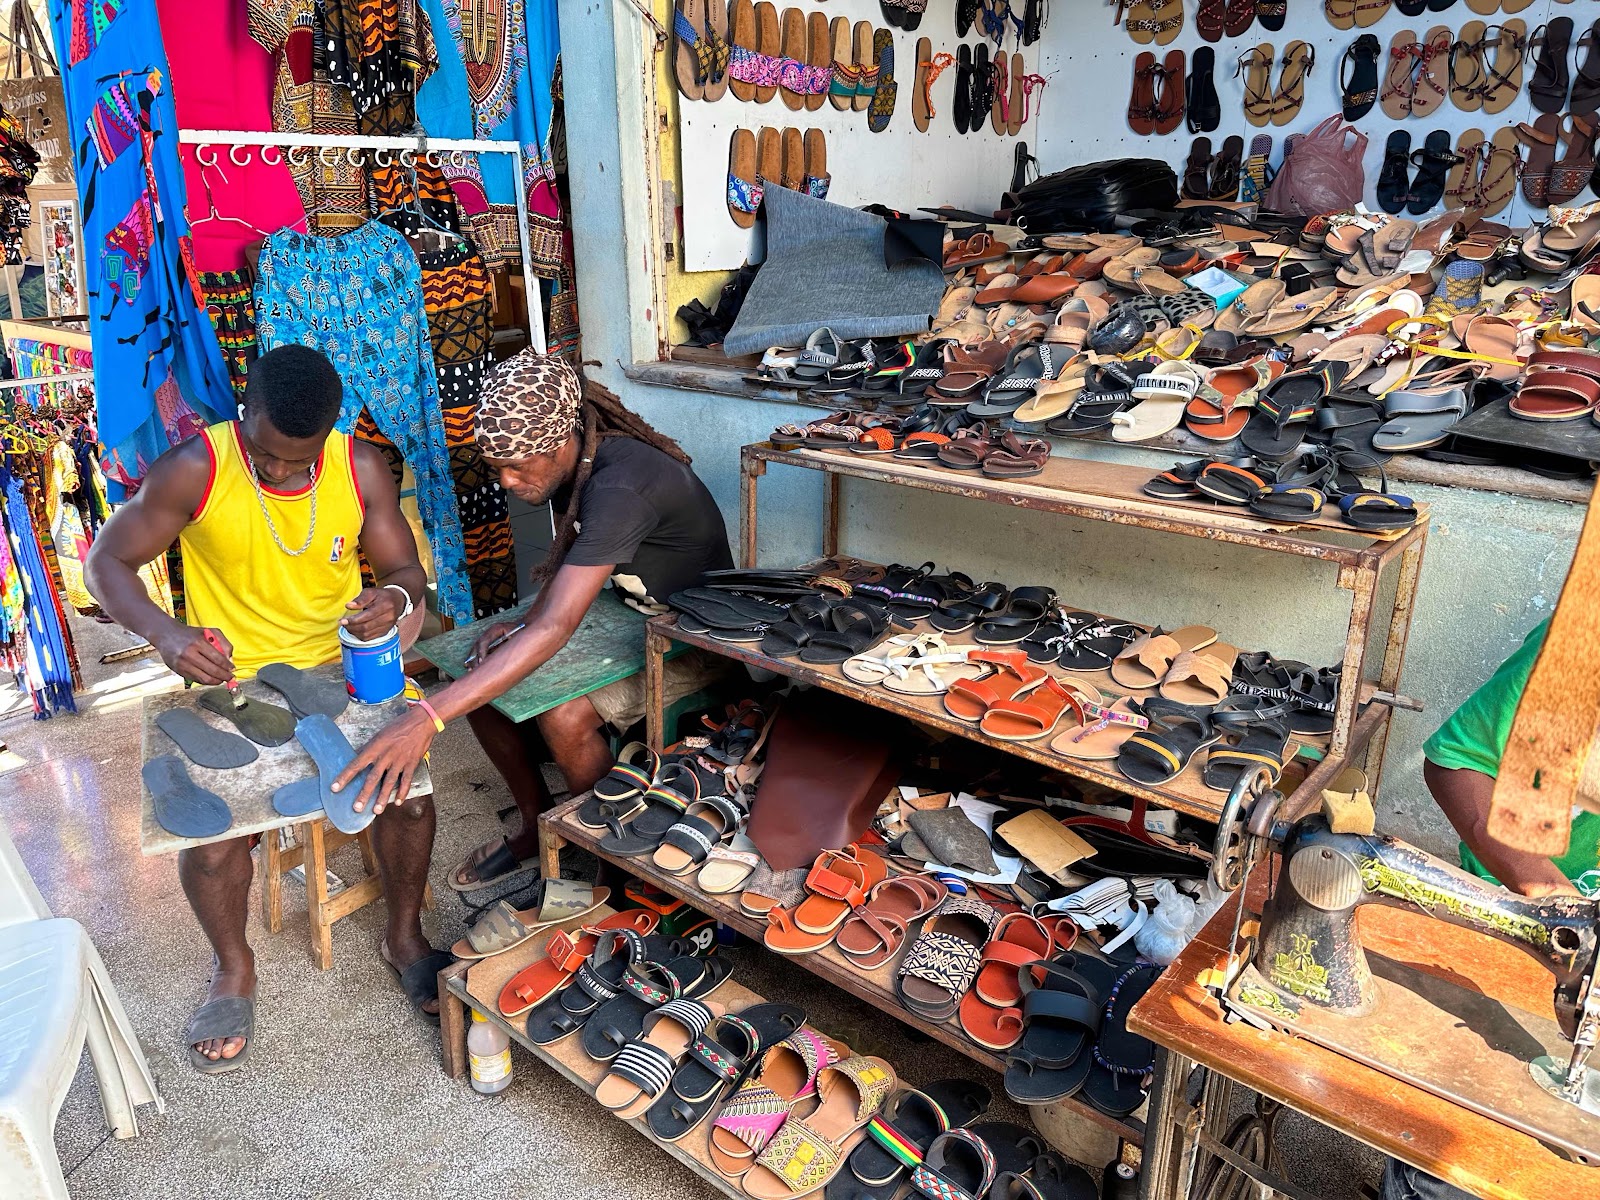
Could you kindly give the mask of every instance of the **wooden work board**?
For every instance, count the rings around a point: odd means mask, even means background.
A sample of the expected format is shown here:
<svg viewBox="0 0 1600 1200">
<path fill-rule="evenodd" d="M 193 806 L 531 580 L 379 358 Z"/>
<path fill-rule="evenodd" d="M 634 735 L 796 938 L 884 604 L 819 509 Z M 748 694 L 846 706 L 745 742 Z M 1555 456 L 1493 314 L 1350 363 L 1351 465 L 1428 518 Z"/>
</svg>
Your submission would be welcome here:
<svg viewBox="0 0 1600 1200">
<path fill-rule="evenodd" d="M 1224 1019 L 1217 1001 L 1197 982 L 1202 973 L 1219 968 L 1225 959 L 1239 901 L 1237 894 L 1221 908 L 1129 1014 L 1128 1029 L 1364 1143 L 1487 1200 L 1565 1200 L 1600 1195 L 1600 1170 L 1573 1163 L 1524 1133 L 1310 1041 Z M 1370 905 L 1358 909 L 1357 928 L 1363 945 L 1373 953 L 1444 978 L 1528 1013 L 1553 1019 L 1553 980 L 1536 962 L 1501 942 L 1403 910 Z M 1258 911 L 1266 893 L 1269 863 L 1255 870 L 1248 885 L 1251 911 Z"/>
<path fill-rule="evenodd" d="M 490 704 L 514 722 L 526 721 L 565 702 L 642 671 L 645 655 L 645 614 L 624 604 L 616 595 L 600 593 L 568 641 L 547 661 Z M 507 612 L 468 624 L 417 644 L 415 650 L 453 680 L 467 674 L 466 660 L 483 629 L 495 623 L 518 624 L 524 619 L 535 600 L 530 600 Z"/>
<path fill-rule="evenodd" d="M 315 775 L 317 767 L 295 739 L 279 747 L 256 746 L 259 758 L 244 767 L 218 770 L 197 766 L 154 724 L 158 715 L 172 709 L 189 708 L 211 727 L 237 733 L 231 723 L 198 706 L 198 689 L 185 689 L 175 681 L 171 691 L 143 698 L 141 717 L 141 765 L 162 754 L 174 754 L 183 761 L 193 782 L 215 793 L 229 806 L 235 820 L 223 834 L 206 838 L 181 838 L 170 833 L 156 822 L 151 795 L 141 780 L 141 852 L 146 855 L 172 853 L 186 848 L 308 822 L 320 816 L 320 810 L 296 817 L 281 816 L 272 806 L 272 794 L 280 787 Z M 407 710 L 403 696 L 376 706 L 352 701 L 335 721 L 353 747 L 361 748 L 389 721 Z M 248 698 L 287 707 L 280 693 L 253 679 L 241 681 L 241 693 Z M 414 775 L 407 799 L 431 795 L 433 790 L 427 761 L 422 762 Z M 343 683 L 342 665 L 334 662 L 307 672 L 314 677 Z"/>
</svg>

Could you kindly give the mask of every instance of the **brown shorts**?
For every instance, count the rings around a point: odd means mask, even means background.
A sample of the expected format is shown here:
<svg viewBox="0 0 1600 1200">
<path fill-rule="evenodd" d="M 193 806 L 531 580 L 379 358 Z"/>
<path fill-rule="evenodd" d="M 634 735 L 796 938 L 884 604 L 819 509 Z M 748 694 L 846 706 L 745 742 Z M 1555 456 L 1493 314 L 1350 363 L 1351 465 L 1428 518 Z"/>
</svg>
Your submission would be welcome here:
<svg viewBox="0 0 1600 1200">
<path fill-rule="evenodd" d="M 685 653 L 666 662 L 664 666 L 663 691 L 664 707 L 669 708 L 676 702 L 727 677 L 734 664 L 728 659 L 697 648 L 691 648 Z M 601 718 L 620 732 L 645 716 L 645 675 L 642 671 L 586 694 Z"/>
</svg>

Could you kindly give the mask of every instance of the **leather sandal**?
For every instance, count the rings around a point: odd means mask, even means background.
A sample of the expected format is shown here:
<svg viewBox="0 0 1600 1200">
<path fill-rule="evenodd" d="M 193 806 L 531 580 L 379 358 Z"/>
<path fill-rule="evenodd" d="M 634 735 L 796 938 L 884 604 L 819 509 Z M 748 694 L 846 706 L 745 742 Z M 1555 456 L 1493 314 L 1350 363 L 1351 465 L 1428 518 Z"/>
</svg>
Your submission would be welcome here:
<svg viewBox="0 0 1600 1200">
<path fill-rule="evenodd" d="M 1535 30 L 1527 45 L 1530 54 L 1536 53 L 1534 72 L 1527 91 L 1533 107 L 1541 113 L 1557 113 L 1566 107 L 1571 80 L 1568 59 L 1574 24 L 1571 18 L 1563 16 L 1550 21 Z"/>
<path fill-rule="evenodd" d="M 1343 115 L 1346 121 L 1354 122 L 1367 115 L 1375 104 L 1378 96 L 1378 61 L 1382 54 L 1382 47 L 1375 35 L 1361 34 L 1346 51 L 1341 61 L 1340 81 Z"/>
<path fill-rule="evenodd" d="M 839 929 L 836 938 L 837 948 L 863 970 L 872 971 L 893 960 L 904 946 L 911 924 L 937 909 L 948 892 L 943 884 L 928 875 L 909 874 L 894 876 L 876 885 L 866 903 L 855 907 Z"/>
</svg>

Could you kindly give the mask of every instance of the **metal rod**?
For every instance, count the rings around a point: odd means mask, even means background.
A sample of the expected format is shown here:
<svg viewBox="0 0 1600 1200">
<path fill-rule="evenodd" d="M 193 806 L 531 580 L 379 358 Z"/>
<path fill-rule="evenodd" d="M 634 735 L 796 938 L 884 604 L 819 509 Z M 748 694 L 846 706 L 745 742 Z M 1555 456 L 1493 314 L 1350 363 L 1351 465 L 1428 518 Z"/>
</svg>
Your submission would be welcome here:
<svg viewBox="0 0 1600 1200">
<path fill-rule="evenodd" d="M 530 233 L 522 149 L 516 142 L 510 143 L 516 182 L 514 189 L 516 203 L 519 237 L 523 250 L 522 260 L 523 282 L 533 348 L 541 355 L 547 353 L 547 338 L 537 278 L 532 269 Z"/>
<path fill-rule="evenodd" d="M 291 132 L 179 129 L 178 143 L 190 145 L 273 146 L 289 147 L 298 146 L 411 150 L 421 155 L 431 151 L 459 151 L 475 153 L 506 153 L 520 156 L 520 147 L 516 141 L 431 138 L 424 134 L 408 136 L 304 134 Z"/>
<path fill-rule="evenodd" d="M 71 383 L 94 380 L 93 372 L 67 372 L 57 375 L 36 376 L 6 380 L 0 380 L 0 390 L 8 390 L 31 386 L 40 386 L 61 383 Z"/>
</svg>

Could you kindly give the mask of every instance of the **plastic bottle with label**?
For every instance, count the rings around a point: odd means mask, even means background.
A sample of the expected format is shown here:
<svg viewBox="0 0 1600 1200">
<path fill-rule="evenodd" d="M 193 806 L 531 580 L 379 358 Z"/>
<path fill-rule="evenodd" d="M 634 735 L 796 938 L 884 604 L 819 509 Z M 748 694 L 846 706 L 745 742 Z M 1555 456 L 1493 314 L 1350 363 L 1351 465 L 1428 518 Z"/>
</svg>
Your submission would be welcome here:
<svg viewBox="0 0 1600 1200">
<path fill-rule="evenodd" d="M 472 1022 L 466 1037 L 472 1088 L 479 1093 L 492 1095 L 502 1091 L 510 1085 L 513 1071 L 509 1036 L 475 1009 L 471 1012 Z"/>
</svg>

